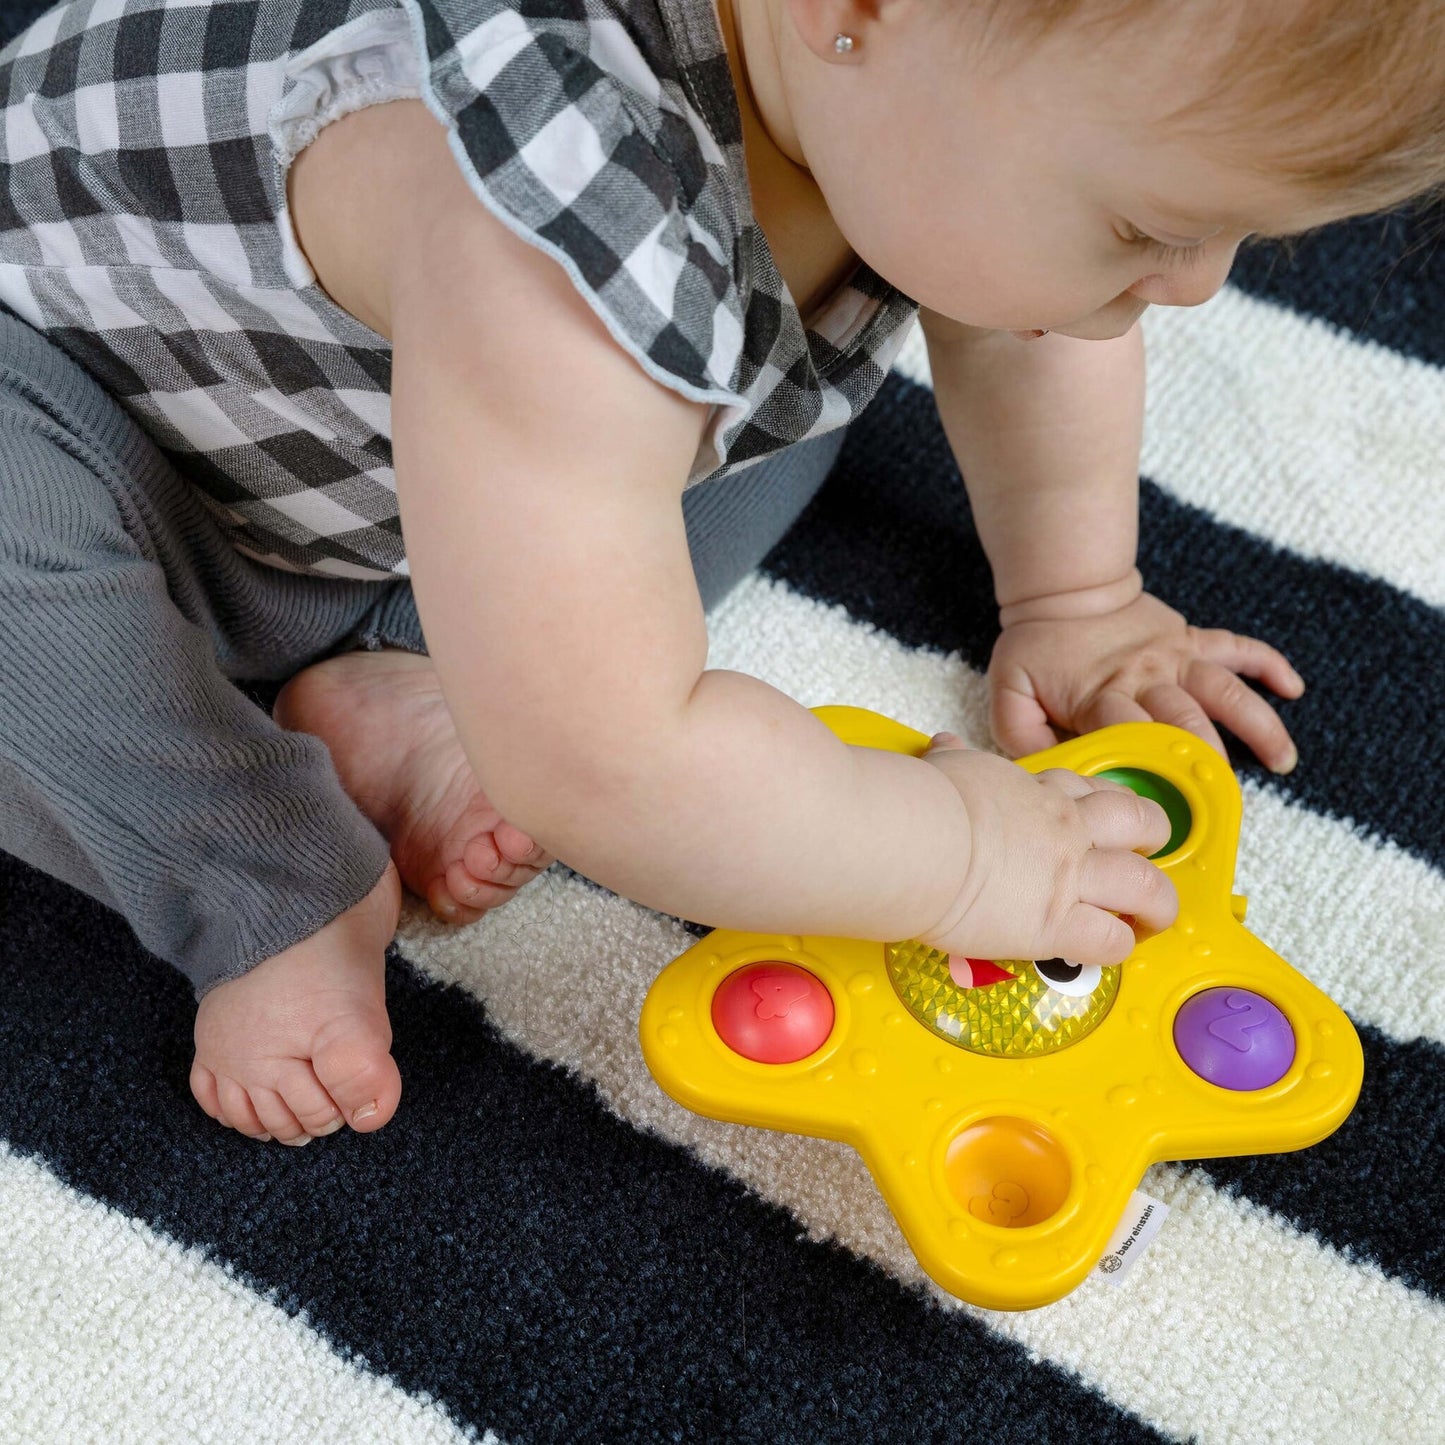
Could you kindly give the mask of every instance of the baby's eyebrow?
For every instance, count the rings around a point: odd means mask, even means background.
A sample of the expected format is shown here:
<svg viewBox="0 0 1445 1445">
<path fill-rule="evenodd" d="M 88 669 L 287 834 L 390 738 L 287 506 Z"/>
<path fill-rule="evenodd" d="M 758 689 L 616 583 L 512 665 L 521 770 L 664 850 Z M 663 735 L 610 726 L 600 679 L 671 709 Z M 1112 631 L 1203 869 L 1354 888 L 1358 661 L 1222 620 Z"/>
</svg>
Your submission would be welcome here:
<svg viewBox="0 0 1445 1445">
<path fill-rule="evenodd" d="M 1139 192 L 1139 200 L 1162 219 L 1167 218 L 1181 223 L 1179 229 L 1185 234 L 1193 228 L 1202 230 L 1227 222 L 1228 218 L 1217 215 L 1206 216 L 1180 208 L 1174 201 L 1146 192 Z"/>
<path fill-rule="evenodd" d="M 1152 218 L 1169 224 L 1159 227 L 1180 236 L 1203 237 L 1216 234 L 1223 229 L 1241 229 L 1259 233 L 1259 227 L 1251 224 L 1246 218 L 1221 212 L 1213 213 L 1207 216 L 1182 210 L 1163 199 L 1145 194 L 1139 197 Z"/>
<path fill-rule="evenodd" d="M 1179 223 L 1179 233 L 1188 235 L 1213 233 L 1220 229 L 1238 230 L 1260 239 L 1283 239 L 1301 234 L 1325 223 L 1325 219 L 1307 219 L 1297 224 L 1270 222 L 1227 211 L 1218 211 L 1206 216 L 1178 209 L 1173 203 L 1153 195 L 1141 193 L 1140 200 L 1158 215 L 1159 219 Z"/>
</svg>

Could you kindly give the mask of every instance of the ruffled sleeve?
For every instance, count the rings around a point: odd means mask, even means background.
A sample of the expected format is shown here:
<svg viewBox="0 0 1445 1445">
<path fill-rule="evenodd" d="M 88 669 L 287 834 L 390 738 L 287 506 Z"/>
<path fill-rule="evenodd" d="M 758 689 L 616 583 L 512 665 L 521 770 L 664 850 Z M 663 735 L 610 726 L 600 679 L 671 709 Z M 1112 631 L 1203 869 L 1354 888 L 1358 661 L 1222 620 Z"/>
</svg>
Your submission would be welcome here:
<svg viewBox="0 0 1445 1445">
<path fill-rule="evenodd" d="M 665 91 L 619 19 L 527 17 L 500 0 L 404 0 L 421 61 L 421 96 L 449 132 L 451 146 L 476 195 L 512 230 L 556 259 L 615 338 L 655 380 L 695 400 L 726 406 L 744 403 L 736 387 L 744 335 L 743 303 L 735 281 L 736 219 L 727 197 L 725 156 L 668 106 Z"/>
</svg>

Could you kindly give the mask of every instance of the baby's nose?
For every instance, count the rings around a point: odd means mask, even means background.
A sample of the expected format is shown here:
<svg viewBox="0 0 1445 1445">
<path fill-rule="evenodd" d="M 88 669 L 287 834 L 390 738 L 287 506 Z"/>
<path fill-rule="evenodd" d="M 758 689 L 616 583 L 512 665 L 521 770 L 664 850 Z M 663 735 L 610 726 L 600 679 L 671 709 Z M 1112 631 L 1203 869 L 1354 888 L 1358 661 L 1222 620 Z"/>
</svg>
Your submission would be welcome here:
<svg viewBox="0 0 1445 1445">
<path fill-rule="evenodd" d="M 1198 260 L 1167 273 L 1156 273 L 1143 277 L 1130 288 L 1130 293 L 1151 304 L 1180 307 L 1197 306 L 1212 298 L 1225 283 L 1233 262 L 1236 248 L 1221 249 L 1217 254 L 1201 256 Z"/>
</svg>

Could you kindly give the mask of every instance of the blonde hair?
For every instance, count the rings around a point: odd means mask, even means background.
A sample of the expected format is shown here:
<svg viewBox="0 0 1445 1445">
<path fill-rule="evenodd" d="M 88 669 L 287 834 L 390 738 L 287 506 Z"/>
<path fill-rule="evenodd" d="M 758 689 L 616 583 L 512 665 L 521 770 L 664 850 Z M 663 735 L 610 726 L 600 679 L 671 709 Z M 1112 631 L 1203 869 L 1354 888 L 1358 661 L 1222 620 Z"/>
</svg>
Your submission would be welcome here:
<svg viewBox="0 0 1445 1445">
<path fill-rule="evenodd" d="M 1385 210 L 1412 198 L 1445 196 L 1445 0 L 948 0 L 981 21 L 988 44 L 1035 41 L 1068 24 L 1115 32 L 1185 16 L 1203 33 L 1212 26 L 1205 89 L 1162 119 L 1213 139 L 1228 160 L 1295 184 L 1318 197 L 1346 195 L 1362 210 Z"/>
</svg>

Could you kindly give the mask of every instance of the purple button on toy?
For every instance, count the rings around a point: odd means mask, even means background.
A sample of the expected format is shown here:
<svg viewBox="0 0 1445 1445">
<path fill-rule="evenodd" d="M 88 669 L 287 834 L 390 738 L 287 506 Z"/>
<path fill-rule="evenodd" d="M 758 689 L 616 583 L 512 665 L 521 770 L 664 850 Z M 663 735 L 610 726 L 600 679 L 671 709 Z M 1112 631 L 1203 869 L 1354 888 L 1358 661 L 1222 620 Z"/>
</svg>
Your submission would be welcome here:
<svg viewBox="0 0 1445 1445">
<path fill-rule="evenodd" d="M 1278 1081 L 1289 1070 L 1295 1055 L 1295 1037 L 1286 1016 L 1273 1002 L 1249 990 L 1232 987 L 1216 987 L 1192 996 L 1180 1009 L 1174 1021 L 1174 1042 L 1182 1058 L 1195 1073 L 1220 1087 L 1239 1091 L 1260 1090 Z"/>
</svg>

